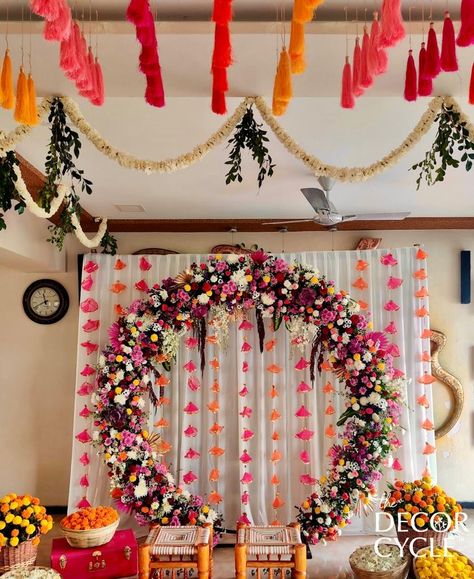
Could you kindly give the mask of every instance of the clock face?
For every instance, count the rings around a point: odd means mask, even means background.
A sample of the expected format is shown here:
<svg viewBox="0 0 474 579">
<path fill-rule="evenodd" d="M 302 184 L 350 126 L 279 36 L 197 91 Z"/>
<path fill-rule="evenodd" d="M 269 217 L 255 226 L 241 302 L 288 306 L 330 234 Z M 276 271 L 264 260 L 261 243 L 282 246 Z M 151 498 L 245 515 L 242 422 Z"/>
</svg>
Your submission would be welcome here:
<svg viewBox="0 0 474 579">
<path fill-rule="evenodd" d="M 23 297 L 23 305 L 25 313 L 29 318 L 37 323 L 44 324 L 51 324 L 56 322 L 63 318 L 67 311 L 69 306 L 69 298 L 66 290 L 60 283 L 53 280 L 43 279 L 45 280 L 39 280 L 30 285 L 26 290 Z"/>
</svg>

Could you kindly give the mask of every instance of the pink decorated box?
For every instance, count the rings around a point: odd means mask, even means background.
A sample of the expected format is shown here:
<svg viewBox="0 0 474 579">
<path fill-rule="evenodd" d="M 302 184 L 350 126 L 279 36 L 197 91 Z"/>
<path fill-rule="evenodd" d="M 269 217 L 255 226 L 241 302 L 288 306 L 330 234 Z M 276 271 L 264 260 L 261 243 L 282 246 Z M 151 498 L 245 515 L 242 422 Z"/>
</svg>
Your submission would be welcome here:
<svg viewBox="0 0 474 579">
<path fill-rule="evenodd" d="M 136 538 L 132 529 L 131 530 L 117 531 L 110 542 L 98 547 L 84 549 L 71 547 L 65 539 L 53 539 L 51 558 L 51 567 L 60 573 L 63 579 L 82 579 L 88 577 L 96 579 L 118 579 L 138 575 L 138 550 Z"/>
</svg>

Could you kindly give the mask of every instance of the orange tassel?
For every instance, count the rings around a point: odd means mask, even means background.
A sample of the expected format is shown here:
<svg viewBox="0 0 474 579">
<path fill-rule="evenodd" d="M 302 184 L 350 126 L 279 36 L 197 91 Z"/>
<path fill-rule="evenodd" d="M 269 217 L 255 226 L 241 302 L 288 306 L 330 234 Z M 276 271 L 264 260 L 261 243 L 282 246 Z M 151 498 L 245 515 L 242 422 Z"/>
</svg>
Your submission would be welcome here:
<svg viewBox="0 0 474 579">
<path fill-rule="evenodd" d="M 278 509 L 282 507 L 285 503 L 280 497 L 279 495 L 276 495 L 273 501 L 272 505 L 274 509 Z"/>
<path fill-rule="evenodd" d="M 27 124 L 29 119 L 29 111 L 28 88 L 27 79 L 22 67 L 21 66 L 20 70 L 17 83 L 17 91 L 16 105 L 14 115 L 15 120 L 19 123 L 23 124 Z"/>
<path fill-rule="evenodd" d="M 307 0 L 295 0 L 293 8 L 292 19 L 297 22 L 303 23 L 310 22 L 313 17 L 313 13 L 314 9 L 311 3 Z"/>
<path fill-rule="evenodd" d="M 273 103 L 272 107 L 274 116 L 278 116 L 284 114 L 292 96 L 291 72 L 290 67 L 290 60 L 288 52 L 284 48 L 281 52 L 274 84 L 273 99 Z"/>
<path fill-rule="evenodd" d="M 280 483 L 280 481 L 277 475 L 274 474 L 272 477 L 271 482 L 272 485 L 279 485 Z"/>
<path fill-rule="evenodd" d="M 1 78 L 2 96 L 2 107 L 6 109 L 13 109 L 15 102 L 14 88 L 13 84 L 12 65 L 9 51 L 7 48 L 4 58 L 3 62 Z"/>
<path fill-rule="evenodd" d="M 304 26 L 301 22 L 291 21 L 291 30 L 289 48 L 289 52 L 291 63 L 291 72 L 294 74 L 300 74 L 304 72 L 306 65 L 304 56 L 305 54 L 305 45 Z"/>
<path fill-rule="evenodd" d="M 426 442 L 425 445 L 423 452 L 424 455 L 432 454 L 436 452 L 436 447 L 431 445 L 430 444 Z"/>
<path fill-rule="evenodd" d="M 28 93 L 29 115 L 28 124 L 35 127 L 39 122 L 36 99 L 36 94 L 35 83 L 30 73 L 28 79 Z"/>
</svg>

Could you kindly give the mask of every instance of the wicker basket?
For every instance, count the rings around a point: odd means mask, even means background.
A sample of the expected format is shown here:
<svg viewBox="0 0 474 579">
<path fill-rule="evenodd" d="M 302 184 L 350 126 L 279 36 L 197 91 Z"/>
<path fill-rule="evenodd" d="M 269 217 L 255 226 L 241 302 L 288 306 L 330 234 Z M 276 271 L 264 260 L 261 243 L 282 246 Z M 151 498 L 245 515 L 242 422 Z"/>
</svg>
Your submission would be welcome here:
<svg viewBox="0 0 474 579">
<path fill-rule="evenodd" d="M 119 524 L 119 519 L 107 526 L 95 529 L 81 530 L 71 530 L 60 526 L 64 536 L 71 547 L 80 548 L 90 548 L 103 545 L 107 543 L 112 539 Z"/>
<path fill-rule="evenodd" d="M 398 567 L 387 571 L 370 571 L 357 567 L 350 555 L 349 562 L 354 575 L 358 579 L 406 579 L 410 570 L 411 558 L 407 557 Z"/>
<path fill-rule="evenodd" d="M 465 557 L 468 559 L 468 563 L 474 568 L 474 562 L 461 552 L 451 548 L 448 548 L 448 551 L 456 553 Z M 420 576 L 416 568 L 416 558 L 414 558 L 413 561 L 413 575 L 414 575 L 416 579 L 420 579 Z"/>
<path fill-rule="evenodd" d="M 11 547 L 7 546 L 0 549 L 0 575 L 14 569 L 28 569 L 35 565 L 37 556 L 38 546 L 33 544 L 32 540 L 22 541 L 17 547 Z"/>
<path fill-rule="evenodd" d="M 448 531 L 439 532 L 428 528 L 425 532 L 416 531 L 409 525 L 404 532 L 397 532 L 398 538 L 401 545 L 406 541 L 404 549 L 408 553 L 411 545 L 411 554 L 415 553 L 424 548 L 431 546 L 439 546 L 443 547 L 446 539 L 448 535 Z M 417 541 L 413 542 L 414 539 L 422 539 Z"/>
</svg>

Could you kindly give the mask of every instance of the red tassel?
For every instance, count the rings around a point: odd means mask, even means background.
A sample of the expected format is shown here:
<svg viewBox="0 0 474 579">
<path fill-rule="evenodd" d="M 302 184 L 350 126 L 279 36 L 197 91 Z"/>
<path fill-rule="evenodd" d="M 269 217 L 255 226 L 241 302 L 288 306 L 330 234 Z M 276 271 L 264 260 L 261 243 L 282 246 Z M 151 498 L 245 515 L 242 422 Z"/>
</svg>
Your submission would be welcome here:
<svg viewBox="0 0 474 579">
<path fill-rule="evenodd" d="M 83 67 L 76 81 L 76 86 L 82 96 L 86 96 L 89 92 L 93 90 L 94 86 L 94 74 L 91 65 L 91 61 L 93 64 L 93 58 L 90 46 L 85 57 Z"/>
<path fill-rule="evenodd" d="M 101 106 L 104 104 L 105 96 L 103 77 L 102 68 L 98 59 L 96 57 L 94 66 L 95 86 L 95 95 L 91 99 L 92 104 L 96 106 Z"/>
<path fill-rule="evenodd" d="M 461 27 L 456 41 L 458 46 L 465 47 L 474 44 L 474 0 L 462 0 L 461 7 Z"/>
<path fill-rule="evenodd" d="M 216 68 L 212 70 L 213 76 L 213 91 L 222 92 L 227 92 L 229 87 L 228 88 L 227 70 L 224 68 Z"/>
<path fill-rule="evenodd" d="M 87 62 L 87 68 L 88 72 L 87 79 L 87 83 L 84 83 L 84 89 L 80 90 L 80 95 L 86 98 L 90 99 L 94 97 L 96 93 L 96 86 L 95 63 L 93 54 L 91 48 L 89 47 Z"/>
<path fill-rule="evenodd" d="M 146 75 L 148 74 L 152 74 L 155 72 L 156 68 L 160 66 L 159 59 L 156 46 L 143 46 L 139 58 L 139 67 L 141 72 Z"/>
<path fill-rule="evenodd" d="M 87 508 L 91 506 L 89 502 L 86 497 L 83 497 L 79 502 L 77 505 L 77 508 L 81 509 L 83 508 Z"/>
<path fill-rule="evenodd" d="M 386 48 L 394 46 L 405 37 L 405 29 L 403 23 L 401 12 L 401 0 L 383 0 L 381 23 L 381 31 L 380 35 L 379 46 Z"/>
<path fill-rule="evenodd" d="M 75 44 L 75 32 L 74 28 L 70 32 L 69 38 L 61 41 L 60 48 L 60 66 L 64 71 L 68 71 L 73 70 L 75 66 L 77 61 Z M 78 25 L 74 22 L 73 27 Z"/>
<path fill-rule="evenodd" d="M 409 54 L 407 62 L 405 82 L 404 96 L 407 101 L 411 102 L 417 100 L 417 73 L 415 63 L 413 56 L 413 51 L 409 49 Z"/>
<path fill-rule="evenodd" d="M 373 78 L 370 72 L 369 67 L 369 62 L 370 40 L 367 30 L 367 26 L 364 26 L 363 43 L 362 41 L 361 61 L 360 84 L 366 88 L 372 86 L 373 82 Z"/>
<path fill-rule="evenodd" d="M 70 80 L 75 80 L 79 74 L 82 66 L 83 57 L 82 52 L 83 47 L 82 42 L 82 37 L 81 32 L 79 26 L 75 21 L 71 34 L 72 39 L 70 40 L 74 47 L 74 50 L 71 49 L 71 66 L 67 69 L 65 69 L 66 75 Z"/>
<path fill-rule="evenodd" d="M 439 51 L 436 33 L 434 28 L 434 24 L 432 21 L 430 24 L 430 29 L 428 35 L 427 49 L 426 70 L 426 75 L 433 79 L 441 73 L 441 68 Z"/>
<path fill-rule="evenodd" d="M 161 69 L 159 69 L 152 75 L 147 75 L 147 86 L 145 94 L 145 98 L 147 103 L 153 106 L 161 108 L 165 105 L 165 99 L 163 83 L 161 73 Z"/>
<path fill-rule="evenodd" d="M 426 76 L 426 62 L 427 54 L 424 41 L 423 41 L 419 54 L 418 83 L 418 96 L 431 96 L 433 89 L 433 83 L 431 78 Z"/>
<path fill-rule="evenodd" d="M 354 108 L 355 104 L 354 94 L 352 90 L 352 78 L 351 67 L 348 56 L 346 56 L 345 64 L 343 70 L 342 80 L 341 103 L 342 108 L 350 109 Z"/>
<path fill-rule="evenodd" d="M 46 20 L 52 21 L 57 19 L 59 16 L 64 4 L 64 0 L 30 0 L 30 8 L 32 12 L 42 17 Z"/>
<path fill-rule="evenodd" d="M 364 91 L 363 87 L 361 85 L 361 53 L 360 42 L 359 37 L 356 37 L 354 50 L 353 57 L 353 66 L 352 87 L 354 96 L 358 97 L 362 95 Z"/>
<path fill-rule="evenodd" d="M 381 74 L 386 71 L 381 69 L 381 63 L 379 57 L 379 48 L 378 44 L 379 42 L 380 28 L 378 18 L 378 12 L 374 12 L 370 35 L 369 56 L 368 65 L 370 74 L 375 75 Z M 381 51 L 385 49 L 380 49 Z"/>
<path fill-rule="evenodd" d="M 449 12 L 446 12 L 444 21 L 442 37 L 442 46 L 440 62 L 442 70 L 449 72 L 453 72 L 458 70 L 458 63 L 456 53 L 455 35 L 454 26 L 450 16 Z"/>
<path fill-rule="evenodd" d="M 157 46 L 155 22 L 151 11 L 148 11 L 145 17 L 141 23 L 136 26 L 136 36 L 138 40 L 142 46 Z"/>
<path fill-rule="evenodd" d="M 471 73 L 470 85 L 469 98 L 469 102 L 470 104 L 474 105 L 474 64 L 473 62 Z"/>
<path fill-rule="evenodd" d="M 60 8 L 58 17 L 53 20 L 46 20 L 43 35 L 46 40 L 53 41 L 61 41 L 69 38 L 72 30 L 72 20 L 71 9 L 67 3 L 63 3 Z"/>
<path fill-rule="evenodd" d="M 127 19 L 131 22 L 136 26 L 138 26 L 145 22 L 147 15 L 150 11 L 149 0 L 131 0 L 127 9 L 126 14 Z"/>
<path fill-rule="evenodd" d="M 220 91 L 213 91 L 212 96 L 212 111 L 217 114 L 221 115 L 226 114 L 227 110 L 226 105 L 225 93 Z"/>
<path fill-rule="evenodd" d="M 212 18 L 213 22 L 221 24 L 225 24 L 229 22 L 232 18 L 232 0 L 214 0 L 214 4 Z"/>
<path fill-rule="evenodd" d="M 212 68 L 228 68 L 232 63 L 232 51 L 230 37 L 230 32 L 228 24 L 223 25 L 219 24 L 216 24 L 215 29 L 215 34 L 214 49 L 212 59 Z"/>
</svg>

